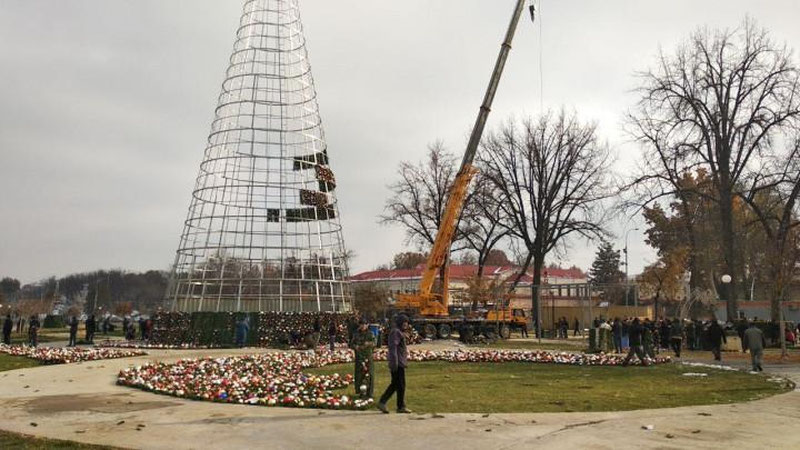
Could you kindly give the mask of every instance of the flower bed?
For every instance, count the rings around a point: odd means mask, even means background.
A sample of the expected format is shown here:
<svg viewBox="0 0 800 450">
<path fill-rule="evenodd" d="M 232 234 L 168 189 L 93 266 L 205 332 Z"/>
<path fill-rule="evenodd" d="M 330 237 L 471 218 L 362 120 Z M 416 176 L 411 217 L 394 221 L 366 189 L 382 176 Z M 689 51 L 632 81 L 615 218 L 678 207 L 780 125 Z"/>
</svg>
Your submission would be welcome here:
<svg viewBox="0 0 800 450">
<path fill-rule="evenodd" d="M 297 407 L 308 407 L 334 409 L 360 409 L 370 405 L 372 400 L 359 400 L 343 395 L 334 395 L 331 391 L 352 384 L 352 375 L 311 376 L 303 374 L 304 369 L 332 364 L 352 362 L 352 353 L 348 350 L 322 353 L 308 352 L 282 352 L 236 357 L 192 359 L 181 360 L 174 364 L 154 363 L 122 370 L 118 378 L 118 384 L 183 398 L 231 403 Z"/>
<path fill-rule="evenodd" d="M 118 384 L 183 398 L 241 404 L 334 409 L 364 409 L 373 403 L 373 399 L 363 400 L 331 392 L 352 384 L 352 375 L 306 375 L 304 369 L 353 362 L 353 353 L 347 349 L 333 352 L 279 352 L 237 357 L 185 359 L 173 364 L 155 363 L 125 369 L 119 373 Z M 608 366 L 621 365 L 625 358 L 611 355 L 537 351 L 484 350 L 478 351 L 426 351 L 413 350 L 408 354 L 411 361 L 487 362 L 496 363 L 517 362 L 587 366 Z M 386 359 L 386 350 L 377 350 L 374 358 L 379 361 Z M 671 362 L 670 358 L 659 357 L 653 363 Z"/>
<path fill-rule="evenodd" d="M 465 351 L 459 350 L 429 351 L 421 350 L 410 350 L 409 355 L 409 361 L 438 361 L 484 363 L 488 362 L 495 363 L 518 362 L 586 366 L 614 366 L 623 364 L 625 357 L 616 355 L 579 353 L 548 351 L 488 350 Z M 654 360 L 650 359 L 651 363 L 659 364 L 671 362 L 671 357 L 658 357 Z M 381 349 L 376 352 L 375 359 L 386 360 L 386 349 Z M 631 364 L 636 365 L 642 364 L 636 359 L 632 359 Z"/>
<path fill-rule="evenodd" d="M 165 344 L 148 341 L 136 340 L 129 341 L 127 340 L 104 340 L 94 344 L 95 347 L 106 348 L 139 349 L 174 350 L 207 349 L 223 348 L 218 346 L 203 346 L 190 343 L 178 344 Z M 349 344 L 337 342 L 333 344 L 336 349 L 347 349 Z M 317 348 L 320 352 L 329 349 L 329 344 L 320 344 Z M 299 350 L 305 350 L 305 348 L 298 347 Z M 296 349 L 291 347 L 289 348 Z"/>
<path fill-rule="evenodd" d="M 40 361 L 45 364 L 64 364 L 76 362 L 94 361 L 98 360 L 122 358 L 146 355 L 148 353 L 138 350 L 127 350 L 103 348 L 91 348 L 69 347 L 60 348 L 52 347 L 9 346 L 4 344 L 0 344 L 0 353 L 5 353 L 14 356 L 22 356 Z"/>
<path fill-rule="evenodd" d="M 97 348 L 109 348 L 132 349 L 156 349 L 165 350 L 176 349 L 180 350 L 187 349 L 202 349 L 217 348 L 219 347 L 195 345 L 191 343 L 179 344 L 164 344 L 147 341 L 137 340 L 130 341 L 126 340 L 105 340 L 93 344 Z"/>
</svg>

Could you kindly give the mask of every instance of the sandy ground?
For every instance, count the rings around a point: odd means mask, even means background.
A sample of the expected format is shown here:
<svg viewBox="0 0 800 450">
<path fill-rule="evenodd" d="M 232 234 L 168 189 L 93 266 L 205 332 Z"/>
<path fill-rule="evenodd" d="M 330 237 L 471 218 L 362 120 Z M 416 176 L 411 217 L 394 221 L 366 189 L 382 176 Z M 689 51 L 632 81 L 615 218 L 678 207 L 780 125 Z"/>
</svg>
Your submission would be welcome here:
<svg viewBox="0 0 800 450">
<path fill-rule="evenodd" d="M 667 409 L 596 413 L 479 414 L 409 415 L 383 415 L 377 412 L 327 411 L 259 407 L 188 401 L 117 386 L 115 380 L 119 369 L 153 360 L 169 361 L 184 357 L 254 353 L 253 349 L 243 351 L 229 350 L 153 351 L 144 357 L 24 369 L 0 373 L 0 407 L 3 411 L 0 429 L 38 436 L 125 447 L 154 449 L 331 448 L 590 448 L 594 449 L 653 448 L 800 448 L 800 390 L 749 403 Z M 768 371 L 791 378 L 800 386 L 800 365 L 767 365 Z M 643 430 L 648 424 L 653 426 L 653 431 Z"/>
</svg>

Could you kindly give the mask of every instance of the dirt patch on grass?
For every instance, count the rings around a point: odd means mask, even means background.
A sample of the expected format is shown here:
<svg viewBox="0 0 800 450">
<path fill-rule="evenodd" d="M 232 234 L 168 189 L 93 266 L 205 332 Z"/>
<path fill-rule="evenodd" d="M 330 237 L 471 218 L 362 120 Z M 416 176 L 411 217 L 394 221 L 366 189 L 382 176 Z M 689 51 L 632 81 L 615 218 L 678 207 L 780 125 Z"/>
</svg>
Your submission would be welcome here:
<svg viewBox="0 0 800 450">
<path fill-rule="evenodd" d="M 157 409 L 182 405 L 178 402 L 161 400 L 147 401 L 134 401 L 129 394 L 119 394 L 104 396 L 86 394 L 84 395 L 61 395 L 45 396 L 27 400 L 25 406 L 30 414 L 51 414 L 76 411 L 87 411 L 101 413 L 124 413 L 137 411 Z"/>
</svg>

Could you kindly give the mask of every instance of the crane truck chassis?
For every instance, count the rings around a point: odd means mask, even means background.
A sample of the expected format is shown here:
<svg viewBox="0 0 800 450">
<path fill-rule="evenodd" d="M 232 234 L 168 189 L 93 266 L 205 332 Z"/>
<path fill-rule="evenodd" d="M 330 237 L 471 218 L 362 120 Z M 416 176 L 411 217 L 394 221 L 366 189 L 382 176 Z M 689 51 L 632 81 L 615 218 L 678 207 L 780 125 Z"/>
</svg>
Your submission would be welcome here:
<svg viewBox="0 0 800 450">
<path fill-rule="evenodd" d="M 450 339 L 454 333 L 458 333 L 461 340 L 471 342 L 475 337 L 482 336 L 490 340 L 500 339 L 508 339 L 512 332 L 528 326 L 528 318 L 526 312 L 522 309 L 507 309 L 489 310 L 479 315 L 470 314 L 464 315 L 449 315 L 445 317 L 426 317 L 417 315 L 415 310 L 396 310 L 396 313 L 402 313 L 408 315 L 412 326 L 423 338 L 432 339 Z"/>
</svg>

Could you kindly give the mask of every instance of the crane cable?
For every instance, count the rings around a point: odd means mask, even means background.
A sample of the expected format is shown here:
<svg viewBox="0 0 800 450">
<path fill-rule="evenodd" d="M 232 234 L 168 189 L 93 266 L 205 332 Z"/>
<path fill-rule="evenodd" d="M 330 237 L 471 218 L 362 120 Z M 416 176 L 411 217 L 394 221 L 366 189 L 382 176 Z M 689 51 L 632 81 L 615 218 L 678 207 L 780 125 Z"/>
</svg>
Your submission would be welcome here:
<svg viewBox="0 0 800 450">
<path fill-rule="evenodd" d="M 540 110 L 540 114 L 544 115 L 543 103 L 544 91 L 543 60 L 543 35 L 542 12 L 542 6 L 543 0 L 539 0 L 538 10 L 539 22 L 539 69 L 540 94 L 539 96 Z M 531 12 L 533 15 L 533 0 L 531 0 Z"/>
</svg>

